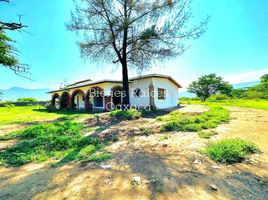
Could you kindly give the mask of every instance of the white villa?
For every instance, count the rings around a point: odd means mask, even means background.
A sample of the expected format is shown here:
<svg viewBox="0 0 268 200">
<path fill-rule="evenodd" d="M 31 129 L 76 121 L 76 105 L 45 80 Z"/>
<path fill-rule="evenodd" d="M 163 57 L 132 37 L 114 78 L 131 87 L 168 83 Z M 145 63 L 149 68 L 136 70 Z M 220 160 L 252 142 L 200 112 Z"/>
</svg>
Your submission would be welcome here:
<svg viewBox="0 0 268 200">
<path fill-rule="evenodd" d="M 107 80 L 93 81 L 89 79 L 67 85 L 66 88 L 49 92 L 52 98 L 52 103 L 56 108 L 79 109 L 84 109 L 89 110 L 96 109 L 111 110 L 121 105 L 123 93 L 122 92 L 122 82 L 115 80 Z M 129 79 L 130 105 L 137 108 L 152 107 L 159 109 L 171 108 L 177 106 L 178 102 L 178 89 L 182 87 L 173 78 L 169 76 L 157 74 L 151 74 L 149 75 L 140 76 Z"/>
</svg>

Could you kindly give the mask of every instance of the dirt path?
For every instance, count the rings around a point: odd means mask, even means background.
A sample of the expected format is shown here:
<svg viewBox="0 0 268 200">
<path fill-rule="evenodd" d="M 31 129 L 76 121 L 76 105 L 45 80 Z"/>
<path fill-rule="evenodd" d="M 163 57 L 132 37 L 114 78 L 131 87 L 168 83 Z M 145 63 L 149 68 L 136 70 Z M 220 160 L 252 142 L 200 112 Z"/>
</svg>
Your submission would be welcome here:
<svg viewBox="0 0 268 200">
<path fill-rule="evenodd" d="M 113 144 L 107 148 L 113 155 L 112 159 L 104 163 L 70 163 L 61 167 L 55 168 L 48 167 L 46 163 L 40 164 L 31 164 L 17 168 L 0 168 L 0 199 L 91 199 L 214 199 L 267 199 L 268 193 L 268 151 L 267 147 L 268 141 L 268 112 L 266 111 L 231 107 L 233 121 L 217 128 L 219 135 L 210 140 L 229 137 L 239 137 L 254 141 L 264 153 L 258 155 L 254 155 L 245 163 L 228 166 L 215 163 L 198 152 L 197 149 L 202 148 L 209 140 L 201 139 L 194 133 L 187 133 L 179 132 L 146 136 L 129 137 Z M 134 121 L 118 123 L 115 127 L 126 126 L 137 128 L 140 124 Z M 202 107 L 186 106 L 184 110 L 195 112 Z M 112 168 L 104 170 L 100 167 L 101 164 L 109 164 Z M 212 189 L 212 185 L 217 186 L 217 191 Z"/>
</svg>

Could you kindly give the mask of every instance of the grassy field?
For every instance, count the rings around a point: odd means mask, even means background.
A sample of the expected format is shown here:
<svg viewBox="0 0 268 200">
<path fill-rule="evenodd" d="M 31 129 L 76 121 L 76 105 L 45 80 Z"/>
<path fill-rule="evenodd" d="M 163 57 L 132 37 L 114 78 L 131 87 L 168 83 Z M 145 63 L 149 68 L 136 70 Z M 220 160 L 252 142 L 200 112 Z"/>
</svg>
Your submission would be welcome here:
<svg viewBox="0 0 268 200">
<path fill-rule="evenodd" d="M 199 100 L 194 100 L 190 99 L 192 100 L 183 100 L 179 103 L 184 104 L 196 104 L 209 105 L 226 106 L 234 106 L 252 108 L 259 109 L 268 110 L 268 100 L 262 100 L 244 99 L 232 99 L 219 101 L 211 102 L 205 101 L 207 102 L 203 102 Z"/>
<path fill-rule="evenodd" d="M 43 107 L 35 106 L 26 106 L 24 107 L 0 107 L 0 126 L 13 124 L 20 123 L 32 123 L 36 122 L 60 119 L 64 120 L 65 119 L 72 119 L 80 117 L 84 117 L 90 114 L 88 114 L 76 112 L 66 111 L 59 111 L 48 113 Z"/>
</svg>

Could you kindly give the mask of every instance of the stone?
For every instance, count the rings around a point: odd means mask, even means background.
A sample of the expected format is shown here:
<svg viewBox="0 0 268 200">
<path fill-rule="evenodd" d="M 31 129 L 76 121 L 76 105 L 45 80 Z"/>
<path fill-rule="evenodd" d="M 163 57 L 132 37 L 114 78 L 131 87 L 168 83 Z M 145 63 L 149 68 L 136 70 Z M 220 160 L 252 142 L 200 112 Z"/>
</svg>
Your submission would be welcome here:
<svg viewBox="0 0 268 200">
<path fill-rule="evenodd" d="M 104 183 L 109 185 L 112 184 L 112 180 L 110 179 L 106 179 L 104 182 Z"/>
<path fill-rule="evenodd" d="M 111 169 L 113 167 L 110 165 L 100 165 L 101 168 L 107 170 L 107 169 Z"/>
<path fill-rule="evenodd" d="M 216 185 L 212 184 L 210 186 L 212 190 L 217 191 L 218 190 Z"/>
<path fill-rule="evenodd" d="M 148 184 L 152 182 L 150 180 L 146 180 L 146 179 L 141 182 L 144 184 Z"/>
<path fill-rule="evenodd" d="M 197 159 L 195 159 L 194 164 L 198 164 L 202 163 L 201 160 Z"/>
<path fill-rule="evenodd" d="M 132 178 L 131 184 L 133 185 L 137 185 L 141 184 L 141 177 L 137 176 L 133 177 Z"/>
<path fill-rule="evenodd" d="M 213 166 L 211 167 L 215 169 L 220 169 L 220 166 L 215 165 Z"/>
</svg>

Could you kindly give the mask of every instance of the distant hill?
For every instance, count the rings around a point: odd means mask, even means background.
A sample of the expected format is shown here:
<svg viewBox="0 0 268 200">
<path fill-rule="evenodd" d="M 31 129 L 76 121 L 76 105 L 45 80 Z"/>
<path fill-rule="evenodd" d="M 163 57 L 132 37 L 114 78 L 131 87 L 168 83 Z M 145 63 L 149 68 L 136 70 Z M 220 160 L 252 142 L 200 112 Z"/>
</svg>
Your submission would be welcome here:
<svg viewBox="0 0 268 200">
<path fill-rule="evenodd" d="M 10 89 L 4 90 L 0 90 L 3 94 L 2 100 L 17 100 L 18 98 L 22 98 L 31 97 L 35 98 L 39 100 L 48 100 L 50 99 L 50 95 L 46 93 L 52 90 L 47 88 L 37 89 L 30 89 L 18 87 L 11 87 Z"/>
<path fill-rule="evenodd" d="M 260 83 L 260 81 L 256 81 L 252 82 L 247 82 L 243 83 L 233 84 L 233 86 L 235 89 L 244 88 L 251 87 Z M 186 97 L 190 98 L 195 97 L 195 95 L 186 91 L 179 91 L 179 97 Z"/>
<path fill-rule="evenodd" d="M 244 88 L 251 87 L 260 83 L 260 81 L 256 81 L 252 82 L 247 82 L 243 83 L 233 84 L 233 86 L 235 89 Z"/>
</svg>

